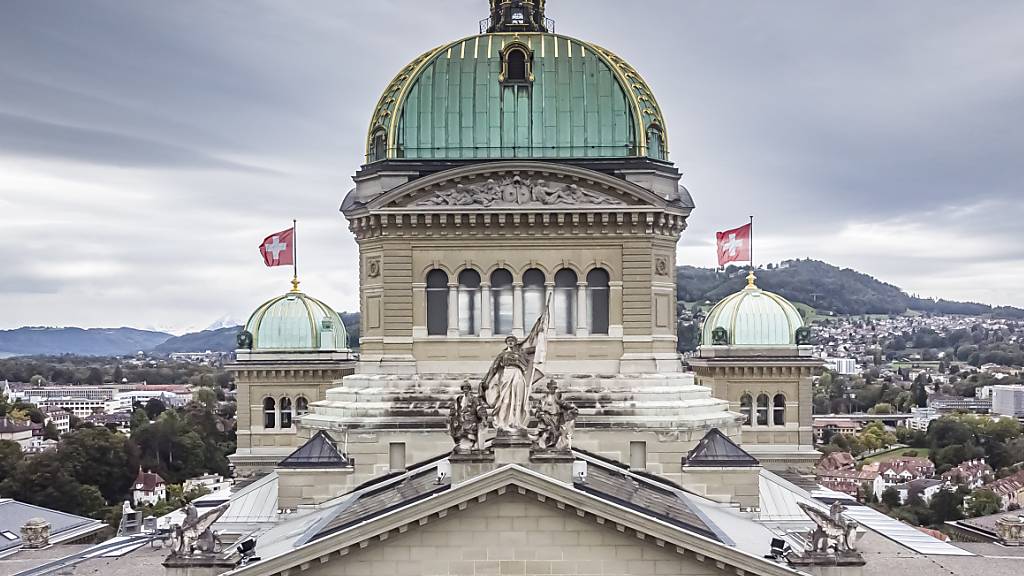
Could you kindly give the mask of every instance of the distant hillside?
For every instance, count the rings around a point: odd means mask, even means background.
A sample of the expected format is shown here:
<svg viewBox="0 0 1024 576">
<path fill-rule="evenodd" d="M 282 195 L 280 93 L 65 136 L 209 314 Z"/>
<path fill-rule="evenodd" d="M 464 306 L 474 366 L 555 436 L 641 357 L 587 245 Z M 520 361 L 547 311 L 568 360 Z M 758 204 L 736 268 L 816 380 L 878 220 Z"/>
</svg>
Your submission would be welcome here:
<svg viewBox="0 0 1024 576">
<path fill-rule="evenodd" d="M 173 337 L 150 350 L 156 354 L 167 354 L 179 352 L 204 352 L 208 350 L 215 352 L 225 352 L 234 351 L 236 347 L 236 335 L 244 328 L 240 325 L 186 334 L 178 337 Z M 350 345 L 354 348 L 358 348 L 360 313 L 340 313 L 341 318 L 349 335 Z"/>
<path fill-rule="evenodd" d="M 0 330 L 0 356 L 73 354 L 77 355 L 108 356 L 133 354 L 141 350 L 148 350 L 166 341 L 171 335 L 167 333 L 126 328 L 107 328 L 85 329 L 72 327 L 60 328 L 32 327 L 25 327 L 12 330 Z"/>
<path fill-rule="evenodd" d="M 780 294 L 790 300 L 808 305 L 822 312 L 828 311 L 846 315 L 875 314 L 900 314 L 909 310 L 949 314 L 990 314 L 1001 317 L 1022 317 L 1024 310 L 1011 307 L 994 308 L 984 304 L 918 298 L 909 295 L 900 288 L 851 269 L 842 269 L 824 262 L 809 259 L 788 261 L 779 266 L 772 265 L 757 271 L 757 282 L 760 287 Z M 730 266 L 723 272 L 710 269 L 682 266 L 677 269 L 677 298 L 686 302 L 716 301 L 742 288 L 745 284 L 746 269 Z"/>
<path fill-rule="evenodd" d="M 150 350 L 153 354 L 167 354 L 183 352 L 203 352 L 207 351 L 222 352 L 234 351 L 236 347 L 236 336 L 243 326 L 231 326 L 212 330 L 206 330 L 170 338 Z"/>
</svg>

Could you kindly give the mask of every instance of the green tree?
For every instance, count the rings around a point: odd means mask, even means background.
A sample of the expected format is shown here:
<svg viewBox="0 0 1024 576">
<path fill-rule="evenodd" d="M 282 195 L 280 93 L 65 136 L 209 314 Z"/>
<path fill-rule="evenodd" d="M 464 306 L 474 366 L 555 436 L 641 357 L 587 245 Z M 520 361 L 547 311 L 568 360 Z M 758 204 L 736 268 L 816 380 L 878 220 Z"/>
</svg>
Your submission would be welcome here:
<svg viewBox="0 0 1024 576">
<path fill-rule="evenodd" d="M 0 484 L 0 492 L 5 496 L 29 503 L 79 515 L 97 515 L 106 504 L 95 486 L 84 486 L 75 479 L 70 468 L 57 451 L 42 453 L 21 461 L 11 475 Z"/>
<path fill-rule="evenodd" d="M 56 425 L 52 420 L 45 425 L 43 437 L 47 440 L 60 440 L 60 434 L 58 429 Z"/>
<path fill-rule="evenodd" d="M 967 508 L 967 512 L 970 517 L 986 516 L 998 512 L 1001 507 L 1001 500 L 995 493 L 987 489 L 978 489 L 971 493 L 970 501 Z"/>
<path fill-rule="evenodd" d="M 880 502 L 885 506 L 891 510 L 900 506 L 900 499 L 898 491 L 893 487 L 890 486 L 883 491 L 881 495 Z"/>
<path fill-rule="evenodd" d="M 104 427 L 82 429 L 66 434 L 58 447 L 58 452 L 70 468 L 76 480 L 83 484 L 96 486 L 107 501 L 114 503 L 122 501 L 127 498 L 131 484 L 139 466 L 139 461 L 136 448 L 124 435 L 111 431 Z"/>
<path fill-rule="evenodd" d="M 19 444 L 9 440 L 0 440 L 0 483 L 12 474 L 23 458 L 23 453 Z"/>
<path fill-rule="evenodd" d="M 130 423 L 130 429 L 133 434 L 140 428 L 149 424 L 150 421 L 147 412 L 142 408 L 137 408 L 133 411 Z"/>
<path fill-rule="evenodd" d="M 152 398 L 145 404 L 145 410 L 150 420 L 156 420 L 167 408 L 163 401 L 157 398 Z"/>
<path fill-rule="evenodd" d="M 941 524 L 947 521 L 963 519 L 964 517 L 961 507 L 963 503 L 963 496 L 954 490 L 940 489 L 932 498 L 928 505 L 932 513 L 932 522 L 935 524 Z"/>
</svg>

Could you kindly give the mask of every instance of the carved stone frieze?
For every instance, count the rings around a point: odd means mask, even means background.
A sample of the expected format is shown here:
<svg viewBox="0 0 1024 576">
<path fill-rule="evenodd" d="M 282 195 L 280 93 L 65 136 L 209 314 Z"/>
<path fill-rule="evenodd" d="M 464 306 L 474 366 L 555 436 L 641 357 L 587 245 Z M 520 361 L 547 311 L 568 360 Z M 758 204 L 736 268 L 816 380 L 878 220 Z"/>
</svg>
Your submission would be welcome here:
<svg viewBox="0 0 1024 576">
<path fill-rule="evenodd" d="M 416 206 L 429 207 L 439 206 L 444 207 L 533 207 L 556 206 L 617 206 L 626 205 L 623 201 L 606 194 L 585 188 L 576 183 L 566 183 L 538 178 L 523 178 L 519 174 L 499 179 L 492 178 L 472 183 L 458 183 L 434 192 L 429 196 L 421 199 L 415 203 Z"/>
</svg>

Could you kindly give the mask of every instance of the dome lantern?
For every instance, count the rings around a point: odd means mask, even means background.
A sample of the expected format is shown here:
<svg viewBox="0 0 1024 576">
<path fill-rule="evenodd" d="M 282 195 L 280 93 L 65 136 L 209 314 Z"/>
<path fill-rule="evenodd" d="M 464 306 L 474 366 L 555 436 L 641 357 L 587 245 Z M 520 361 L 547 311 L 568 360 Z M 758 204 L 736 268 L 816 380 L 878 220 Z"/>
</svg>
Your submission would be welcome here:
<svg viewBox="0 0 1024 576">
<path fill-rule="evenodd" d="M 481 30 L 489 33 L 500 32 L 548 32 L 553 23 L 544 16 L 545 0 L 490 0 L 490 17 L 481 22 Z"/>
</svg>

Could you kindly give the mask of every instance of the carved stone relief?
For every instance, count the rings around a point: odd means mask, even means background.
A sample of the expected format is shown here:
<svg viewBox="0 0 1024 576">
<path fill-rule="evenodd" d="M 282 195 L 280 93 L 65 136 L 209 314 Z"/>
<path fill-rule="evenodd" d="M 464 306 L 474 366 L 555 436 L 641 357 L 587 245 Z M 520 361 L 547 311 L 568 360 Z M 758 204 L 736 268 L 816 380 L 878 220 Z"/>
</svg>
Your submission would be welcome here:
<svg viewBox="0 0 1024 576">
<path fill-rule="evenodd" d="M 367 278 L 375 278 L 380 276 L 381 270 L 381 262 L 379 257 L 374 258 L 369 258 L 367 261 Z"/>
<path fill-rule="evenodd" d="M 654 266 L 656 274 L 660 276 L 669 276 L 669 263 L 667 258 L 663 257 L 656 257 Z"/>
<path fill-rule="evenodd" d="M 545 206 L 595 206 L 624 205 L 625 202 L 605 194 L 586 189 L 575 183 L 563 183 L 537 178 L 524 178 L 518 175 L 500 179 L 488 179 L 482 182 L 459 184 L 435 192 L 430 196 L 415 202 L 417 206 L 537 207 Z"/>
</svg>

